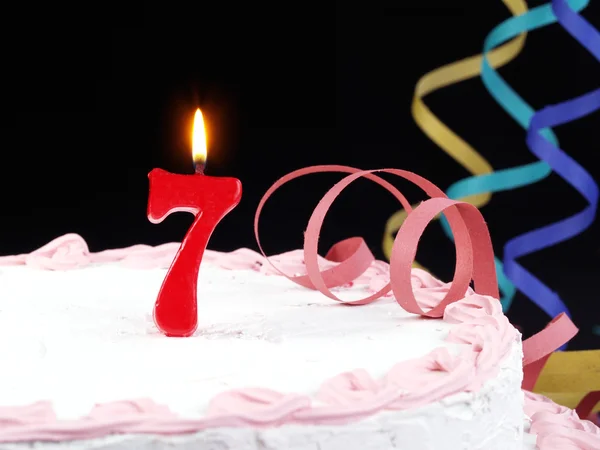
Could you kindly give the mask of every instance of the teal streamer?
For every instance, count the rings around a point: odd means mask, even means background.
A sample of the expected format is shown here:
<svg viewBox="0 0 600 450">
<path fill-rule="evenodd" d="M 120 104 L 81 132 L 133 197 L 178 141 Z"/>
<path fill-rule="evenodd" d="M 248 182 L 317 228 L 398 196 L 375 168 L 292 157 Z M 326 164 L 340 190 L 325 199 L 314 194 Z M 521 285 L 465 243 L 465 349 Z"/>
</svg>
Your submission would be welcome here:
<svg viewBox="0 0 600 450">
<path fill-rule="evenodd" d="M 492 96 L 508 114 L 526 130 L 535 111 L 490 65 L 487 59 L 487 53 L 522 33 L 535 30 L 551 24 L 556 23 L 557 19 L 553 12 L 551 2 L 547 4 L 534 8 L 524 14 L 507 19 L 498 25 L 489 33 L 484 42 L 484 55 L 481 74 L 484 85 Z M 515 189 L 535 183 L 547 177 L 551 172 L 550 166 L 544 160 L 512 168 L 496 171 L 490 174 L 469 177 L 454 183 L 447 189 L 447 194 L 450 198 L 457 199 L 472 195 L 488 192 L 492 193 Z M 502 294 L 501 298 L 503 309 L 506 313 L 511 306 L 516 293 L 516 289 L 512 282 L 506 277 L 502 261 L 495 257 L 496 271 L 500 289 Z M 539 132 L 554 145 L 558 146 L 558 140 L 550 128 L 545 128 Z M 588 5 L 589 0 L 572 0 L 568 2 L 572 9 L 580 11 Z M 452 232 L 446 219 L 442 217 L 442 226 L 446 235 L 453 240 Z"/>
</svg>

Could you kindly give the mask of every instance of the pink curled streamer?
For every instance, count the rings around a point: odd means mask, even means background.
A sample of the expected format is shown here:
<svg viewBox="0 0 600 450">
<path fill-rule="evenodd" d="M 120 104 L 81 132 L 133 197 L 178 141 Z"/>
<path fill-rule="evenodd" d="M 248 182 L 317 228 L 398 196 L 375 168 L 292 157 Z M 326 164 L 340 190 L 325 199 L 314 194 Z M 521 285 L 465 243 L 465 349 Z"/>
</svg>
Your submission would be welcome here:
<svg viewBox="0 0 600 450">
<path fill-rule="evenodd" d="M 442 190 L 426 179 L 412 172 L 396 169 L 383 169 L 366 171 L 342 165 L 322 165 L 299 169 L 279 179 L 269 188 L 260 201 L 255 214 L 254 227 L 256 240 L 263 257 L 279 273 L 292 281 L 305 287 L 315 289 L 333 300 L 349 305 L 364 305 L 375 301 L 392 290 L 399 305 L 409 312 L 429 317 L 441 317 L 448 305 L 463 298 L 472 279 L 476 290 L 480 294 L 499 298 L 499 294 L 490 235 L 482 215 L 476 207 L 467 203 L 449 199 Z M 393 194 L 409 213 L 394 242 L 390 264 L 390 282 L 374 294 L 360 300 L 344 301 L 331 292 L 329 288 L 349 283 L 363 273 L 373 260 L 372 253 L 362 252 L 366 245 L 361 238 L 354 238 L 336 244 L 329 253 L 335 250 L 338 265 L 321 272 L 318 261 L 318 241 L 321 228 L 327 212 L 339 194 L 351 183 L 362 177 L 374 181 Z M 266 255 L 261 244 L 258 227 L 261 212 L 266 202 L 277 189 L 291 180 L 310 174 L 327 172 L 338 172 L 351 174 L 334 185 L 325 195 L 312 213 L 305 232 L 304 255 L 307 275 L 298 277 L 289 275 L 280 270 Z M 456 257 L 455 273 L 449 289 L 442 301 L 427 311 L 423 310 L 416 301 L 411 283 L 411 265 L 415 258 L 418 243 L 427 225 L 441 212 L 445 214 L 455 237 Z M 524 366 L 526 387 L 532 388 L 550 354 L 574 336 L 578 331 L 567 315 L 559 315 L 543 330 L 524 343 Z M 392 185 L 374 174 L 379 172 L 392 174 L 408 180 L 420 187 L 432 198 L 422 203 L 413 211 L 405 197 Z M 352 240 L 352 247 L 346 244 Z"/>
<path fill-rule="evenodd" d="M 288 275 L 278 270 L 284 276 L 297 283 L 317 290 L 333 300 L 352 305 L 363 305 L 377 300 L 392 289 L 401 306 L 411 312 L 431 317 L 441 317 L 446 306 L 464 297 L 473 277 L 480 294 L 499 297 L 494 266 L 490 263 L 491 241 L 480 212 L 470 205 L 448 199 L 442 190 L 424 178 L 411 172 L 397 169 L 387 169 L 364 171 L 352 167 L 334 165 L 330 166 L 314 166 L 295 171 L 278 180 L 265 194 L 260 202 L 255 215 L 255 234 L 260 250 L 265 258 L 277 269 L 266 255 L 261 245 L 258 230 L 259 219 L 264 205 L 270 196 L 282 185 L 296 178 L 312 173 L 333 172 L 351 173 L 328 191 L 312 213 L 305 234 L 304 252 L 307 275 L 301 278 Z M 389 183 L 373 174 L 377 172 L 389 173 L 411 181 L 435 198 L 422 203 L 417 209 L 409 214 L 410 220 L 404 224 L 395 240 L 390 273 L 390 282 L 377 292 L 365 298 L 350 302 L 342 301 L 328 289 L 350 282 L 366 269 L 365 264 L 358 260 L 355 253 L 342 254 L 340 264 L 334 268 L 336 277 L 331 276 L 331 270 L 320 272 L 317 247 L 321 227 L 328 209 L 340 193 L 351 183 L 359 178 L 364 177 L 376 182 L 394 195 L 411 212 L 409 203 L 403 195 Z M 444 300 L 426 313 L 418 306 L 410 283 L 411 267 L 419 240 L 426 226 L 441 211 L 446 212 L 450 224 L 455 233 L 457 258 L 454 279 Z"/>
</svg>

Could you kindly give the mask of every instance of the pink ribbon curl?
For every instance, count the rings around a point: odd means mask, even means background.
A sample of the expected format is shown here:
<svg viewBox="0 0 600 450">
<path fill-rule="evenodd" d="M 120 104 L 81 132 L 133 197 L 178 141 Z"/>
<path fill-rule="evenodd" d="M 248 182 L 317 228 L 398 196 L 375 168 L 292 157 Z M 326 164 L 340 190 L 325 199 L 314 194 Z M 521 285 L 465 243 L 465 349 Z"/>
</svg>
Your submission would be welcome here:
<svg viewBox="0 0 600 450">
<path fill-rule="evenodd" d="M 428 317 L 442 317 L 447 306 L 465 297 L 472 280 L 477 294 L 499 298 L 499 294 L 490 235 L 482 215 L 476 207 L 467 203 L 449 199 L 442 190 L 426 179 L 412 172 L 396 169 L 361 170 L 356 168 L 338 165 L 320 165 L 297 170 L 279 179 L 269 188 L 260 201 L 255 214 L 254 229 L 258 246 L 266 261 L 279 273 L 293 282 L 305 287 L 317 290 L 333 300 L 349 305 L 364 305 L 376 301 L 391 290 L 400 306 L 409 312 Z M 363 239 L 358 237 L 348 239 L 335 244 L 327 254 L 339 264 L 321 271 L 318 260 L 318 243 L 320 231 L 327 212 L 340 193 L 350 184 L 362 176 L 375 182 L 390 192 L 409 213 L 407 218 L 395 237 L 390 263 L 390 281 L 377 292 L 362 299 L 353 301 L 344 301 L 331 292 L 330 288 L 350 283 L 364 272 L 374 260 Z M 267 256 L 262 247 L 259 234 L 259 219 L 265 203 L 277 189 L 292 180 L 310 174 L 329 172 L 345 173 L 350 174 L 333 186 L 320 201 L 310 217 L 305 233 L 303 250 L 307 273 L 301 277 L 287 274 L 277 267 Z M 415 298 L 411 281 L 411 270 L 419 241 L 427 225 L 442 211 L 446 216 L 455 238 L 456 256 L 455 273 L 449 290 L 439 303 L 426 311 L 421 308 Z M 565 314 L 557 316 L 543 331 L 524 342 L 524 357 L 525 385 L 530 388 L 534 385 L 549 355 L 575 335 L 578 330 Z M 414 183 L 431 197 L 413 210 L 404 196 L 390 183 L 374 174 L 386 173 L 398 176 Z"/>
</svg>

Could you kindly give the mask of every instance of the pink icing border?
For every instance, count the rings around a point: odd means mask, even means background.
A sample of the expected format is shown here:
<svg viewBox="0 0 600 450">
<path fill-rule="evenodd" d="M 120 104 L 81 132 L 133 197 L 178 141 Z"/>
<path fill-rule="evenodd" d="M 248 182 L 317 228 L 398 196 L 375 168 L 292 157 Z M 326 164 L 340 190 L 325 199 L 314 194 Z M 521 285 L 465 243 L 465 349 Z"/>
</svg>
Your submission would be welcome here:
<svg viewBox="0 0 600 450">
<path fill-rule="evenodd" d="M 518 334 L 503 314 L 498 300 L 469 291 L 467 298 L 447 306 L 443 319 L 455 325 L 447 340 L 469 345 L 460 356 L 454 357 L 445 348 L 438 348 L 422 358 L 399 363 L 380 379 L 375 379 L 362 369 L 344 373 L 325 381 L 313 399 L 305 395 L 279 393 L 268 389 L 252 388 L 223 392 L 211 400 L 206 417 L 199 419 L 182 419 L 166 408 L 144 399 L 98 405 L 84 418 L 66 421 L 57 419 L 50 402 L 43 402 L 21 407 L 0 407 L 0 442 L 57 441 L 95 438 L 117 433 L 179 434 L 196 432 L 208 428 L 245 426 L 262 427 L 286 424 L 344 424 L 364 418 L 383 410 L 400 410 L 414 408 L 440 400 L 455 393 L 478 390 L 485 381 L 496 374 L 498 363 L 505 358 Z M 92 263 L 117 262 L 132 268 L 165 268 L 169 266 L 179 245 L 175 243 L 154 247 L 140 245 L 124 249 L 90 253 L 85 241 L 78 235 L 70 234 L 57 239 L 30 254 L 0 258 L 0 265 L 24 265 L 47 270 L 61 270 L 74 269 Z M 207 251 L 203 259 L 226 269 L 253 269 L 268 275 L 279 274 L 259 254 L 246 248 L 229 253 Z M 420 306 L 430 308 L 441 301 L 449 286 L 418 269 L 413 271 L 412 282 Z M 374 292 L 389 280 L 389 265 L 377 260 L 355 283 L 368 286 Z M 304 274 L 303 251 L 294 251 L 271 258 L 289 273 Z M 543 414 L 533 414 L 532 431 L 539 434 L 539 442 L 554 442 L 555 427 L 546 425 L 548 410 Z M 530 411 L 539 412 L 539 398 L 527 396 Z M 568 425 L 577 424 L 572 412 Z M 334 264 L 322 259 L 322 268 Z M 559 439 L 571 439 L 570 431 Z M 543 449 L 556 448 L 544 444 Z M 542 406 L 548 409 L 546 400 Z"/>
<path fill-rule="evenodd" d="M 581 420 L 575 411 L 555 403 L 551 400 L 541 395 L 525 391 L 525 412 L 530 419 L 531 423 L 529 434 L 537 435 L 537 448 L 544 450 L 568 450 L 572 449 L 587 450 L 600 449 L 600 428 L 588 420 Z"/>
</svg>

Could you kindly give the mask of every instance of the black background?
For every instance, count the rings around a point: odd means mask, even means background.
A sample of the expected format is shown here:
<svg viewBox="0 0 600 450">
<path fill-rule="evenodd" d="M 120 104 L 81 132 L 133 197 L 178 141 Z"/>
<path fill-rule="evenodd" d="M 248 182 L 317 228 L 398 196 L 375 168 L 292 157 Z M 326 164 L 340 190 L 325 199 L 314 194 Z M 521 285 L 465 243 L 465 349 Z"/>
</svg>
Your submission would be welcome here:
<svg viewBox="0 0 600 450">
<path fill-rule="evenodd" d="M 71 6 L 48 5 L 3 12 L 2 115 L 0 123 L 2 215 L 0 254 L 28 252 L 64 233 L 81 233 L 93 251 L 142 243 L 154 244 L 182 240 L 192 215 L 177 214 L 154 226 L 146 219 L 147 174 L 154 166 L 178 173 L 191 173 L 190 128 L 196 106 L 204 110 L 210 141 L 207 174 L 240 177 L 245 189 L 241 204 L 220 224 L 209 245 L 214 249 L 256 248 L 252 228 L 253 213 L 262 194 L 276 179 L 294 169 L 313 164 L 342 164 L 365 168 L 396 167 L 415 171 L 444 188 L 469 174 L 428 139 L 413 122 L 409 107 L 417 78 L 435 68 L 481 51 L 483 39 L 492 28 L 510 15 L 500 2 L 402 2 L 398 0 L 342 4 L 312 3 L 210 3 L 114 6 L 93 2 Z M 522 53 L 499 72 L 536 110 L 599 87 L 600 64 L 556 23 L 530 34 Z M 498 169 L 534 161 L 525 144 L 525 132 L 495 102 L 477 78 L 438 91 L 425 99 L 434 113 L 475 147 Z M 522 263 L 561 295 L 571 308 L 581 332 L 571 348 L 599 348 L 600 338 L 591 335 L 592 324 L 600 322 L 596 284 L 600 272 L 599 223 L 571 240 L 522 259 Z M 509 238 L 580 211 L 587 203 L 556 174 L 535 185 L 495 195 L 483 209 L 498 253 Z M 398 208 L 391 196 L 363 180 L 344 193 L 329 214 L 322 235 L 323 250 L 342 238 L 361 234 L 378 257 L 382 257 L 380 244 L 385 220 Z M 303 229 L 317 200 L 339 176 L 319 175 L 294 182 L 280 191 L 265 210 L 261 231 L 268 254 L 301 247 Z M 600 117 L 597 113 L 556 129 L 563 148 L 599 179 L 597 131 Z M 438 224 L 432 225 L 420 247 L 419 260 L 444 280 L 451 276 L 455 251 Z M 548 319 L 519 294 L 509 316 L 529 334 L 542 327 Z M 594 0 L 582 15 L 600 27 L 600 4 Z M 398 183 L 410 199 L 421 200 L 417 189 Z"/>
</svg>

